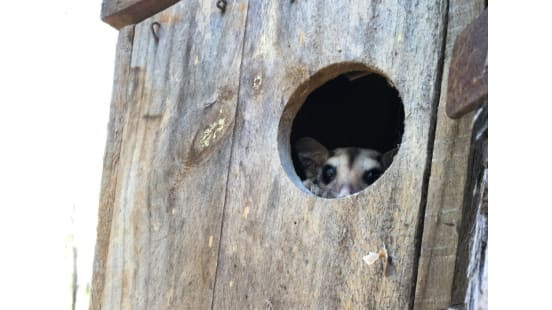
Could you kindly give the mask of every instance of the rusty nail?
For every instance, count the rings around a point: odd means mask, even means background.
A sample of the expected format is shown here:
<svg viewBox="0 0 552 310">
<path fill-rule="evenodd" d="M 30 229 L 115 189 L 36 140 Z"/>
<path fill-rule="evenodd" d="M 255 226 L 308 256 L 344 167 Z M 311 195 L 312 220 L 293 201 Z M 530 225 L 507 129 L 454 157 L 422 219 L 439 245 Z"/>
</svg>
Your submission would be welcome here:
<svg viewBox="0 0 552 310">
<path fill-rule="evenodd" d="M 161 26 L 159 22 L 153 22 L 151 25 L 151 31 L 154 37 L 156 44 L 159 40 L 158 32 Z"/>
<path fill-rule="evenodd" d="M 227 4 L 227 1 L 225 0 L 218 0 L 216 4 L 217 8 L 221 10 L 222 13 L 225 13 L 226 8 Z"/>
</svg>

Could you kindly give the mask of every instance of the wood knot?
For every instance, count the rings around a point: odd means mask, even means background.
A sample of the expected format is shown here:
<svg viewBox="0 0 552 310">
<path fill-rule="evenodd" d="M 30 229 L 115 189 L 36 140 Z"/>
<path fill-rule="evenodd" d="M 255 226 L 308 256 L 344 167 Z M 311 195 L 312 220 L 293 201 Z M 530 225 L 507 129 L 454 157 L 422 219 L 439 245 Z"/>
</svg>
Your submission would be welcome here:
<svg viewBox="0 0 552 310">
<path fill-rule="evenodd" d="M 253 85 L 252 85 L 255 90 L 259 90 L 262 84 L 262 79 L 261 75 L 257 75 L 254 79 L 253 81 Z"/>
<path fill-rule="evenodd" d="M 192 143 L 192 148 L 187 161 L 188 165 L 194 166 L 204 161 L 213 153 L 229 134 L 230 130 L 229 130 L 233 122 L 233 114 L 230 108 L 231 105 L 223 105 L 220 95 L 217 101 L 206 106 L 203 110 L 204 114 L 200 122 L 199 126 Z"/>
<path fill-rule="evenodd" d="M 225 119 L 226 118 L 222 117 L 217 120 L 209 125 L 208 126 L 208 127 L 204 129 L 200 137 L 199 143 L 199 147 L 201 148 L 205 148 L 215 141 L 216 141 L 217 135 L 220 135 L 223 131 L 225 127 Z"/>
</svg>

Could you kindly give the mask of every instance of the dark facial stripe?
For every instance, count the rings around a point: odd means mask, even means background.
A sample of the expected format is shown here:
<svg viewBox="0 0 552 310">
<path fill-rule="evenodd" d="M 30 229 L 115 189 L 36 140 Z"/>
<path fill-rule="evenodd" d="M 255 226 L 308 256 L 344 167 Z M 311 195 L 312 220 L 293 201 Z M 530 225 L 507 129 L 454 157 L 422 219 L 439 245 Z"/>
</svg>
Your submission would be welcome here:
<svg viewBox="0 0 552 310">
<path fill-rule="evenodd" d="M 358 148 L 348 148 L 347 147 L 346 152 L 348 159 L 349 164 L 349 168 L 352 169 L 353 164 L 360 153 L 362 151 Z"/>
</svg>

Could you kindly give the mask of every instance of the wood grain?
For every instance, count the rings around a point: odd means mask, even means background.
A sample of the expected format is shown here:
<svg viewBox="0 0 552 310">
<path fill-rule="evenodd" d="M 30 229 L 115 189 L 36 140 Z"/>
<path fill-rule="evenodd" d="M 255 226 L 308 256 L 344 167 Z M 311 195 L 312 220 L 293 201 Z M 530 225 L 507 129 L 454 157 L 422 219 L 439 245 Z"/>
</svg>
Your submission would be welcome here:
<svg viewBox="0 0 552 310">
<path fill-rule="evenodd" d="M 100 201 L 98 213 L 99 213 L 95 255 L 91 296 L 91 309 L 100 309 L 97 301 L 101 300 L 105 283 L 106 264 L 108 253 L 108 249 L 110 241 L 113 211 L 117 186 L 120 155 L 122 144 L 122 138 L 124 126 L 129 117 L 128 108 L 127 92 L 130 80 L 130 65 L 134 32 L 134 25 L 122 28 L 119 34 L 116 52 L 116 59 L 113 90 L 106 146 L 103 164 L 103 166 Z"/>
<path fill-rule="evenodd" d="M 135 24 L 144 20 L 178 2 L 180 0 L 103 0 L 101 14 L 101 19 L 105 22 L 118 29 L 131 24 Z"/>
<path fill-rule="evenodd" d="M 230 171 L 214 303 L 214 309 L 332 309 L 336 308 L 405 309 L 412 303 L 415 265 L 417 227 L 424 195 L 424 181 L 429 167 L 427 162 L 434 113 L 438 100 L 437 93 L 445 25 L 446 5 L 443 1 L 393 2 L 360 1 L 256 1 L 250 3 L 240 84 L 239 104 Z M 336 200 L 320 199 L 300 189 L 300 182 L 292 169 L 289 148 L 289 126 L 294 113 L 310 91 L 343 71 L 366 68 L 363 63 L 382 72 L 392 80 L 400 92 L 405 108 L 405 131 L 401 147 L 392 165 L 375 184 L 359 194 Z M 362 262 L 363 255 L 381 248 L 385 244 L 392 259 L 388 277 L 384 277 L 381 264 L 369 266 Z M 279 129 L 281 115 L 285 117 Z"/>
<path fill-rule="evenodd" d="M 121 89 L 125 110 L 114 113 L 123 118 L 112 125 L 109 140 L 120 141 L 120 150 L 115 150 L 117 166 L 110 167 L 102 192 L 102 210 L 96 264 L 102 268 L 96 268 L 92 309 L 205 309 L 211 306 L 225 193 L 238 91 L 238 87 L 247 5 L 245 1 L 232 2 L 238 9 L 226 12 L 223 18 L 213 2 L 187 1 L 178 4 L 135 26 L 128 72 L 126 78 L 116 79 L 114 88 Z M 153 36 L 150 25 L 158 21 L 157 41 Z M 117 61 L 122 66 L 128 59 L 126 54 Z M 106 152 L 111 154 L 111 141 Z M 116 99 L 112 106 L 119 105 Z"/>
<path fill-rule="evenodd" d="M 417 279 L 414 309 L 442 309 L 448 307 L 452 302 L 451 298 L 457 251 L 459 239 L 465 237 L 458 234 L 461 221 L 472 132 L 472 116 L 468 115 L 458 120 L 452 120 L 446 114 L 448 73 L 453 46 L 457 35 L 484 9 L 484 1 L 476 0 L 472 1 L 449 1 L 447 33 L 443 77 L 441 88 L 430 176 L 428 188 L 427 205 L 425 211 L 423 233 Z"/>
</svg>

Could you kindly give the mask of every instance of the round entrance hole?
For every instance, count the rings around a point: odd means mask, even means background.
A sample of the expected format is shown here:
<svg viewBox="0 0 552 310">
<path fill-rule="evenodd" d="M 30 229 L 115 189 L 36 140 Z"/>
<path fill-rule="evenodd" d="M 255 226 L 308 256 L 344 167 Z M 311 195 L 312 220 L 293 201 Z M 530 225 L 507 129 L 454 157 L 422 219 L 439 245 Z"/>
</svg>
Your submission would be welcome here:
<svg viewBox="0 0 552 310">
<path fill-rule="evenodd" d="M 360 64 L 338 64 L 321 70 L 300 86 L 291 97 L 280 122 L 279 133 L 279 151 L 282 164 L 285 170 L 294 183 L 303 190 L 323 198 L 339 198 L 358 193 L 376 182 L 391 164 L 401 142 L 404 128 L 404 108 L 398 91 L 388 79 L 377 71 Z"/>
</svg>

